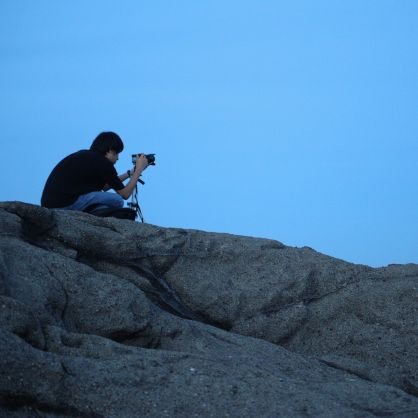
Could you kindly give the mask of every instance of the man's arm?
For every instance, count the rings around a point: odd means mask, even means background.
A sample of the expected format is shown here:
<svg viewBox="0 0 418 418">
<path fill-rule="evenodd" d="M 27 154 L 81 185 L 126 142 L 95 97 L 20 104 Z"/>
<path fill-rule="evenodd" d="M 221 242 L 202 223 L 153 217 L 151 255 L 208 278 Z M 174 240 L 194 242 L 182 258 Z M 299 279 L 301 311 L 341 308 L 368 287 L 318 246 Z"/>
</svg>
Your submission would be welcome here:
<svg viewBox="0 0 418 418">
<path fill-rule="evenodd" d="M 118 176 L 119 178 L 122 182 L 129 178 L 130 177 L 127 172 Z M 132 170 L 131 170 L 132 172 L 134 171 Z"/>
<path fill-rule="evenodd" d="M 116 191 L 118 194 L 126 200 L 130 197 L 136 186 L 139 178 L 144 169 L 148 166 L 148 161 L 143 154 L 137 157 L 135 169 L 129 181 L 124 188 Z M 129 177 L 127 173 L 118 177 L 123 181 L 121 177 L 124 177 L 124 181 Z"/>
<path fill-rule="evenodd" d="M 127 172 L 126 173 L 119 175 L 118 174 L 118 178 L 123 182 L 124 181 L 130 177 Z M 107 191 L 111 189 L 111 188 L 107 183 L 103 188 L 102 190 L 105 191 Z M 133 173 L 133 170 L 132 171 Z"/>
</svg>

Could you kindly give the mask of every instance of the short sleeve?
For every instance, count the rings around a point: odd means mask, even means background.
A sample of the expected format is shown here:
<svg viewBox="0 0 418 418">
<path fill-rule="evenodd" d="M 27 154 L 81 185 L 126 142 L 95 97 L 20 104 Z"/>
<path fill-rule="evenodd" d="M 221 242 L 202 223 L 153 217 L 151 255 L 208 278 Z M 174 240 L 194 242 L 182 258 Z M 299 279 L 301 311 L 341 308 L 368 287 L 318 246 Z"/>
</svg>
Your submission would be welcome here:
<svg viewBox="0 0 418 418">
<path fill-rule="evenodd" d="M 116 191 L 123 189 L 125 187 L 121 180 L 119 178 L 116 170 L 112 163 L 109 162 L 109 163 L 106 168 L 105 173 L 106 173 L 105 178 L 106 184 Z"/>
</svg>

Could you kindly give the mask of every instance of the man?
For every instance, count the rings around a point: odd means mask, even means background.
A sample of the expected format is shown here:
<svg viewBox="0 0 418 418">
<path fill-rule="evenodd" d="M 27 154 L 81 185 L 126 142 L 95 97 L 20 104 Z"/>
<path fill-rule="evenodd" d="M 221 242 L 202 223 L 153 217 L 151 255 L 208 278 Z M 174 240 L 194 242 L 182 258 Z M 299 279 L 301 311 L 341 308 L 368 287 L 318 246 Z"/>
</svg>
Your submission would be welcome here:
<svg viewBox="0 0 418 418">
<path fill-rule="evenodd" d="M 98 214 L 108 213 L 123 207 L 124 203 L 132 194 L 143 171 L 148 165 L 148 159 L 143 155 L 138 155 L 135 168 L 122 175 L 118 176 L 114 165 L 118 159 L 124 147 L 121 139 L 115 132 L 102 132 L 94 140 L 89 150 L 81 150 L 66 157 L 53 169 L 47 180 L 42 194 L 41 205 L 48 208 L 56 208 L 85 211 Z M 130 177 L 130 181 L 125 186 L 122 182 Z M 114 189 L 116 193 L 105 192 L 109 189 Z"/>
</svg>

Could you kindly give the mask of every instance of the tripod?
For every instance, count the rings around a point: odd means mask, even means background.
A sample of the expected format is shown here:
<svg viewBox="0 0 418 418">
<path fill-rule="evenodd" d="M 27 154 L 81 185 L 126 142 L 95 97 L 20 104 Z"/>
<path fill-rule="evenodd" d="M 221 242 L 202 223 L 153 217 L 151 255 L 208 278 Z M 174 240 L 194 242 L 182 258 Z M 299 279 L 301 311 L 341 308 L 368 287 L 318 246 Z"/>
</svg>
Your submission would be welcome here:
<svg viewBox="0 0 418 418">
<path fill-rule="evenodd" d="M 138 200 L 138 185 L 136 184 L 134 192 L 132 193 L 131 200 L 127 205 L 136 212 L 136 217 L 140 217 L 139 218 L 143 224 L 144 223 L 144 219 Z M 142 183 L 140 184 L 145 184 L 141 179 L 137 181 Z"/>
</svg>

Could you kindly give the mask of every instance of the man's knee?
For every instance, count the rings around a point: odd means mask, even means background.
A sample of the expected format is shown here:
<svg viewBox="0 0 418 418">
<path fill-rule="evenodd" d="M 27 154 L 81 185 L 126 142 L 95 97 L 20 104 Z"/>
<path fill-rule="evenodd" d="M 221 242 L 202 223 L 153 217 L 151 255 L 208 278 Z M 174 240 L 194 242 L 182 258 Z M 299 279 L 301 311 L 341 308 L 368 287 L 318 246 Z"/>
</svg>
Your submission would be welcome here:
<svg viewBox="0 0 418 418">
<path fill-rule="evenodd" d="M 119 194 L 115 193 L 113 194 L 112 192 L 112 205 L 116 207 L 123 207 L 124 205 L 124 200 Z"/>
</svg>

